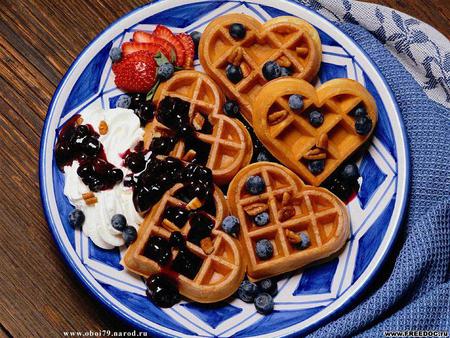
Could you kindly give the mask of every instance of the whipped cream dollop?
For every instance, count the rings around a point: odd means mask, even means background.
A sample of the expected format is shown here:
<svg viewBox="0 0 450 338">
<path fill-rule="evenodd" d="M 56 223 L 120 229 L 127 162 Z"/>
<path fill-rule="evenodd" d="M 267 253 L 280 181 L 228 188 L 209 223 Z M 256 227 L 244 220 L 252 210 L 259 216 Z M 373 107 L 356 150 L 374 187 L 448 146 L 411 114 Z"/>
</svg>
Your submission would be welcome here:
<svg viewBox="0 0 450 338">
<path fill-rule="evenodd" d="M 97 203 L 88 206 L 81 195 L 90 191 L 77 174 L 78 161 L 74 161 L 72 165 L 64 167 L 65 177 L 64 193 L 72 205 L 84 212 L 85 216 L 85 221 L 82 228 L 83 233 L 87 236 L 98 246 L 104 249 L 111 249 L 125 244 L 121 232 L 113 228 L 111 224 L 111 217 L 116 214 L 122 214 L 126 217 L 128 225 L 133 226 L 137 228 L 143 219 L 135 209 L 132 198 L 132 188 L 123 186 L 123 181 L 115 185 L 112 189 L 96 192 Z M 143 140 L 144 131 L 140 124 L 139 118 L 129 109 L 117 108 L 108 110 L 88 108 L 80 114 L 83 119 L 83 124 L 90 124 L 98 133 L 100 121 L 105 121 L 108 127 L 106 135 L 100 135 L 99 140 L 103 145 L 108 162 L 121 169 L 125 176 L 130 172 L 128 168 L 124 167 L 122 155 L 129 149 L 135 147 L 137 143 Z"/>
</svg>

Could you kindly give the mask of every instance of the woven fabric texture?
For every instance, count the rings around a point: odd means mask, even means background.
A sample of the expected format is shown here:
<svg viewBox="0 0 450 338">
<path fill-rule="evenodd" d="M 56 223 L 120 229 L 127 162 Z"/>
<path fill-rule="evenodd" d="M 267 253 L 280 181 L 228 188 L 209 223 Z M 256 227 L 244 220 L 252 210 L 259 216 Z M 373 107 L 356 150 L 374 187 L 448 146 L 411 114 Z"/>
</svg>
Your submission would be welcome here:
<svg viewBox="0 0 450 338">
<path fill-rule="evenodd" d="M 311 334 L 313 337 L 382 336 L 384 331 L 401 330 L 450 330 L 450 324 L 450 131 L 450 115 L 448 109 L 428 98 L 421 87 L 404 68 L 400 62 L 371 34 L 363 28 L 355 24 L 341 23 L 337 25 L 356 41 L 370 56 L 385 77 L 397 100 L 406 129 L 410 148 L 411 173 L 409 203 L 395 246 L 390 253 L 385 264 L 371 285 L 359 298 L 352 308 L 347 310 L 334 320 Z"/>
</svg>

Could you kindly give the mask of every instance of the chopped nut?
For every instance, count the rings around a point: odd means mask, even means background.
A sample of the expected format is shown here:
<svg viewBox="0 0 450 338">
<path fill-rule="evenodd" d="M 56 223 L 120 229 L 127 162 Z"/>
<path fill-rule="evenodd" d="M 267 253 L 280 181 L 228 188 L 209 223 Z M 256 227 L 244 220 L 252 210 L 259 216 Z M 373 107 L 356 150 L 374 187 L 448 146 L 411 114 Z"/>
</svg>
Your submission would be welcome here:
<svg viewBox="0 0 450 338">
<path fill-rule="evenodd" d="M 287 238 L 290 243 L 297 244 L 301 242 L 301 237 L 297 234 L 291 230 L 287 229 L 285 230 L 285 234 Z"/>
<path fill-rule="evenodd" d="M 303 156 L 304 159 L 309 160 L 313 160 L 326 159 L 326 153 L 321 150 L 321 149 L 318 148 L 314 148 L 310 150 Z"/>
<path fill-rule="evenodd" d="M 303 47 L 297 47 L 296 50 L 297 55 L 304 56 L 306 56 L 307 55 L 309 50 L 307 49 L 309 48 Z"/>
<path fill-rule="evenodd" d="M 95 196 L 93 192 L 86 192 L 88 193 L 83 193 L 82 196 L 83 199 L 86 200 L 91 198 Z"/>
<path fill-rule="evenodd" d="M 212 253 L 214 249 L 212 241 L 210 237 L 204 237 L 200 242 L 200 246 L 206 255 L 210 255 Z"/>
<path fill-rule="evenodd" d="M 205 121 L 205 119 L 203 115 L 197 112 L 197 114 L 196 112 L 192 121 L 192 124 L 195 129 L 196 130 L 198 131 L 202 129 L 204 125 Z"/>
<path fill-rule="evenodd" d="M 97 196 L 96 198 L 95 196 L 87 199 L 85 199 L 86 206 L 87 205 L 92 205 L 98 202 Z"/>
<path fill-rule="evenodd" d="M 290 60 L 284 55 L 282 55 L 277 61 L 280 66 L 283 67 L 290 67 L 292 64 Z"/>
<path fill-rule="evenodd" d="M 191 149 L 182 157 L 183 162 L 184 161 L 187 161 L 188 162 L 192 161 L 195 157 L 196 155 L 196 151 L 195 151 Z"/>
<path fill-rule="evenodd" d="M 246 63 L 245 62 L 241 64 L 241 68 L 243 75 L 244 78 L 248 77 L 250 74 L 251 70 L 250 66 Z"/>
<path fill-rule="evenodd" d="M 264 203 L 254 203 L 254 204 L 244 207 L 244 211 L 250 216 L 255 216 L 267 210 L 268 209 L 268 205 Z"/>
<path fill-rule="evenodd" d="M 319 148 L 325 150 L 327 149 L 328 145 L 328 137 L 326 133 L 322 133 L 319 138 L 316 145 L 318 149 Z"/>
<path fill-rule="evenodd" d="M 281 110 L 283 111 L 278 111 L 270 114 L 268 117 L 269 126 L 270 125 L 275 125 L 283 121 L 288 116 L 288 112 L 285 110 Z"/>
<path fill-rule="evenodd" d="M 291 196 L 290 192 L 284 192 L 282 196 L 282 205 L 285 206 L 291 201 Z"/>
<path fill-rule="evenodd" d="M 283 222 L 289 219 L 295 215 L 295 211 L 294 207 L 290 206 L 286 206 L 281 209 L 278 216 L 278 220 L 281 222 Z"/>
<path fill-rule="evenodd" d="M 102 120 L 102 122 L 101 120 L 98 127 L 100 135 L 105 135 L 108 131 L 108 126 L 106 122 L 107 121 Z"/>
<path fill-rule="evenodd" d="M 203 205 L 203 202 L 197 197 L 196 197 L 190 201 L 187 205 L 186 208 L 189 210 L 195 210 L 199 208 Z"/>
<path fill-rule="evenodd" d="M 78 125 L 81 125 L 83 123 L 84 119 L 80 116 L 76 121 L 77 126 Z"/>
<path fill-rule="evenodd" d="M 236 47 L 230 55 L 228 56 L 227 61 L 232 64 L 236 66 L 239 66 L 241 63 L 243 55 L 243 51 L 242 47 Z"/>
<path fill-rule="evenodd" d="M 164 218 L 162 222 L 162 226 L 167 230 L 172 232 L 173 231 L 178 231 L 180 230 L 174 223 L 169 220 L 165 218 Z"/>
</svg>

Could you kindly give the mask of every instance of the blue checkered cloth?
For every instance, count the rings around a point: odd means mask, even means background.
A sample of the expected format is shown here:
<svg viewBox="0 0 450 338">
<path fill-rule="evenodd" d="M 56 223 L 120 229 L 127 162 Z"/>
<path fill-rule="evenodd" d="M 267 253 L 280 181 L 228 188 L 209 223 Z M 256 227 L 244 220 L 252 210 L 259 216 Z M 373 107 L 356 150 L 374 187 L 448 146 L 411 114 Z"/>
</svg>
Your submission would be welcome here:
<svg viewBox="0 0 450 338">
<path fill-rule="evenodd" d="M 309 1 L 302 2 L 320 12 L 329 11 L 341 16 L 337 25 L 357 42 L 371 57 L 385 77 L 394 94 L 399 105 L 409 140 L 411 161 L 411 174 L 409 204 L 396 244 L 377 278 L 353 306 L 326 325 L 311 333 L 311 336 L 328 337 L 362 336 L 367 337 L 383 336 L 383 331 L 402 330 L 450 330 L 450 142 L 450 116 L 449 111 L 450 97 L 446 97 L 445 91 L 449 88 L 448 78 L 436 80 L 435 90 L 438 86 L 440 95 L 427 91 L 427 85 L 422 82 L 419 75 L 414 77 L 404 67 L 401 57 L 409 57 L 406 52 L 399 56 L 386 42 L 390 34 L 389 29 L 370 30 L 357 19 L 361 8 L 353 15 L 351 6 L 365 6 L 360 3 L 345 1 Z M 394 20 L 403 20 L 403 28 L 408 17 L 381 6 L 374 13 L 394 13 Z M 450 72 L 450 51 L 441 48 L 440 53 L 448 58 L 443 66 L 444 72 Z M 337 8 L 330 8 L 330 3 L 334 6 L 343 6 L 341 13 Z M 370 16 L 367 11 L 365 20 L 370 20 Z M 426 38 L 431 40 L 438 35 Z"/>
</svg>

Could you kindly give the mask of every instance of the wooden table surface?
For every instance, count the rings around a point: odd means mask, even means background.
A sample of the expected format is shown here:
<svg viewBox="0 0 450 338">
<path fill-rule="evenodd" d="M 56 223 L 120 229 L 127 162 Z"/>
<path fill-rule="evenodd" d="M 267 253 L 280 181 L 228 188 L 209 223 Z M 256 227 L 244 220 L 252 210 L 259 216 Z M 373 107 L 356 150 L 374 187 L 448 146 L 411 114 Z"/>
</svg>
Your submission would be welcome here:
<svg viewBox="0 0 450 338">
<path fill-rule="evenodd" d="M 84 47 L 102 30 L 115 20 L 134 8 L 148 1 L 140 0 L 0 0 L 0 57 L 0 228 L 1 237 L 0 278 L 0 336 L 27 337 L 37 336 L 60 337 L 63 331 L 82 331 L 107 329 L 120 331 L 128 329 L 86 292 L 63 260 L 52 238 L 43 214 L 39 193 L 38 168 L 38 153 L 41 132 L 48 105 L 56 87 L 69 66 Z M 448 36 L 450 0 L 379 0 L 375 2 L 395 8 L 429 23 Z"/>
</svg>

